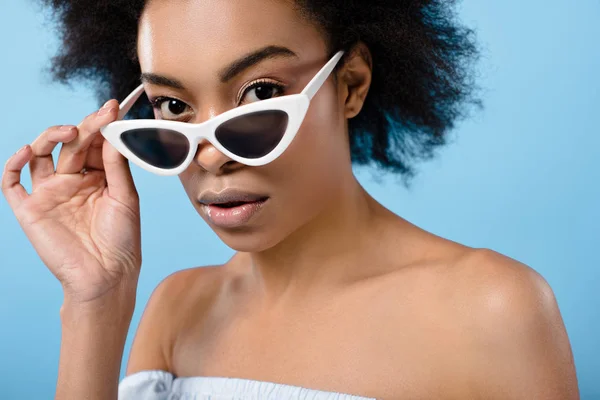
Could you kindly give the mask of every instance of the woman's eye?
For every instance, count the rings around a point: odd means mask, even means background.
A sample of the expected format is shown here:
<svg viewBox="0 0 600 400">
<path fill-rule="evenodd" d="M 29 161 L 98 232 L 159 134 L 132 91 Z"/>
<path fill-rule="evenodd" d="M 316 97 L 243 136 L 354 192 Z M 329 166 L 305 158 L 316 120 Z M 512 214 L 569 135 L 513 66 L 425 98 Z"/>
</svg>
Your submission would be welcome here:
<svg viewBox="0 0 600 400">
<path fill-rule="evenodd" d="M 171 98 L 157 98 L 153 103 L 154 108 L 158 109 L 162 118 L 167 120 L 180 118 L 189 108 L 187 104 L 179 100 Z"/>
<path fill-rule="evenodd" d="M 264 82 L 253 84 L 245 90 L 240 101 L 242 104 L 265 100 L 275 97 L 280 96 L 283 92 L 283 86 L 277 84 Z"/>
</svg>

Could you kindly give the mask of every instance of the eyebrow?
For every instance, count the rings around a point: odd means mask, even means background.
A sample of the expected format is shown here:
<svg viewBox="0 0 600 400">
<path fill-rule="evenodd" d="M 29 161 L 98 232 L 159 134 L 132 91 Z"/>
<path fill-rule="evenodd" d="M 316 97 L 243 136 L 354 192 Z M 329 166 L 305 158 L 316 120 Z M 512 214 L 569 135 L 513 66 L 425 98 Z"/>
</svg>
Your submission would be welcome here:
<svg viewBox="0 0 600 400">
<path fill-rule="evenodd" d="M 291 50 L 285 47 L 271 45 L 255 51 L 240 58 L 221 70 L 219 77 L 221 82 L 225 83 L 233 78 L 245 70 L 265 60 L 281 57 L 297 57 L 297 54 Z"/>
<path fill-rule="evenodd" d="M 152 73 L 141 73 L 141 81 L 144 83 L 148 83 L 156 85 L 161 86 L 171 87 L 177 89 L 184 89 L 184 85 L 179 81 L 175 79 L 160 75 Z"/>
<path fill-rule="evenodd" d="M 233 62 L 221 70 L 218 75 L 221 83 L 225 83 L 249 68 L 259 63 L 268 59 L 272 59 L 282 57 L 298 57 L 296 53 L 285 47 L 271 45 L 255 51 L 244 56 Z M 169 87 L 177 89 L 185 89 L 184 85 L 176 79 L 152 73 L 141 73 L 141 82 L 157 85 Z"/>
</svg>

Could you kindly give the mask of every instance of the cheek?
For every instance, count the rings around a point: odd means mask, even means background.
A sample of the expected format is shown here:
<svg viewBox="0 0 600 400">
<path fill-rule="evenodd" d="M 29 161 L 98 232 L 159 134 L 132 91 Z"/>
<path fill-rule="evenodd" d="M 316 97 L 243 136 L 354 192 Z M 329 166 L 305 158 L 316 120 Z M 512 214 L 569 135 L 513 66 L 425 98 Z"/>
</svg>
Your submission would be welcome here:
<svg viewBox="0 0 600 400">
<path fill-rule="evenodd" d="M 270 179 L 277 191 L 294 203 L 308 201 L 313 202 L 315 196 L 326 196 L 328 192 L 332 192 L 350 168 L 350 162 L 346 128 L 343 113 L 338 104 L 337 97 L 331 85 L 326 92 L 320 92 L 313 100 L 302 125 L 294 140 L 286 152 L 269 167 Z"/>
<path fill-rule="evenodd" d="M 345 120 L 332 84 L 325 91 L 319 93 L 312 101 L 308 112 L 289 152 L 291 158 L 295 163 L 316 171 L 327 176 L 327 172 L 342 172 L 348 167 L 348 144 Z"/>
<path fill-rule="evenodd" d="M 198 194 L 198 187 L 199 183 L 195 177 L 198 175 L 194 173 L 194 166 L 190 166 L 178 176 L 183 187 L 186 193 L 194 205 L 196 207 L 196 197 Z"/>
</svg>

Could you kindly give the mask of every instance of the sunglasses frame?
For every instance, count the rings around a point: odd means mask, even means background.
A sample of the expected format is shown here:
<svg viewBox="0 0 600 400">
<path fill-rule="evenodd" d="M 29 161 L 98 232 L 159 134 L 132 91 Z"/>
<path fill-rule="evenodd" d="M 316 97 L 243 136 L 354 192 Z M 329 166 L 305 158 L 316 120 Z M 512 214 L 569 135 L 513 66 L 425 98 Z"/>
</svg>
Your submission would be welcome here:
<svg viewBox="0 0 600 400">
<path fill-rule="evenodd" d="M 191 124 L 186 122 L 150 119 L 122 120 L 126 115 L 144 91 L 143 85 L 139 86 L 120 103 L 118 120 L 99 129 L 104 138 L 125 157 L 143 169 L 156 174 L 165 176 L 181 174 L 190 164 L 196 154 L 199 143 L 204 139 L 229 158 L 246 165 L 253 166 L 259 166 L 267 164 L 279 157 L 288 147 L 296 135 L 304 119 L 312 99 L 330 75 L 341 58 L 344 52 L 339 50 L 321 69 L 306 86 L 300 94 L 285 95 L 240 106 L 227 111 L 199 124 Z M 284 111 L 288 117 L 288 123 L 285 131 L 280 141 L 272 151 L 259 158 L 245 158 L 237 155 L 226 149 L 217 139 L 215 135 L 216 129 L 222 124 L 234 118 L 261 111 Z M 166 169 L 157 167 L 142 160 L 125 145 L 121 138 L 123 133 L 136 129 L 166 129 L 178 132 L 185 136 L 190 144 L 188 154 L 183 162 L 175 168 Z"/>
</svg>

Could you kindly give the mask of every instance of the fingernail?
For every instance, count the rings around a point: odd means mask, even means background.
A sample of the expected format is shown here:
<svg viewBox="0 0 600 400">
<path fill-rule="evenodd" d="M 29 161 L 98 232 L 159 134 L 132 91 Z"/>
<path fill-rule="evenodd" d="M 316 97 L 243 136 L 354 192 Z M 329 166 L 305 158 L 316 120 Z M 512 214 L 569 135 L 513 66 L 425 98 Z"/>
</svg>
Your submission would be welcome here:
<svg viewBox="0 0 600 400">
<path fill-rule="evenodd" d="M 108 101 L 103 105 L 101 109 L 103 109 L 109 106 L 110 100 Z"/>
<path fill-rule="evenodd" d="M 60 131 L 69 131 L 73 129 L 74 128 L 73 126 L 65 125 L 63 126 L 61 126 Z"/>
<path fill-rule="evenodd" d="M 98 115 L 101 116 L 108 114 L 116 109 L 116 108 L 112 107 L 114 108 L 103 108 L 98 111 Z"/>
<path fill-rule="evenodd" d="M 26 145 L 24 146 L 18 150 L 16 154 L 22 153 L 28 146 L 29 145 Z"/>
</svg>

